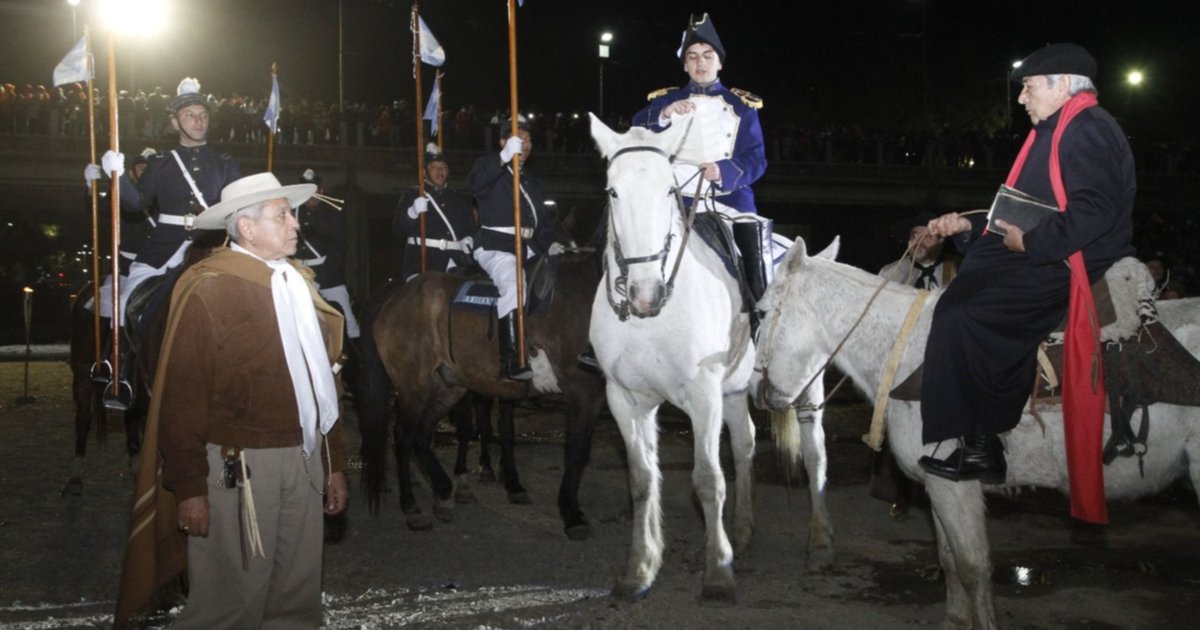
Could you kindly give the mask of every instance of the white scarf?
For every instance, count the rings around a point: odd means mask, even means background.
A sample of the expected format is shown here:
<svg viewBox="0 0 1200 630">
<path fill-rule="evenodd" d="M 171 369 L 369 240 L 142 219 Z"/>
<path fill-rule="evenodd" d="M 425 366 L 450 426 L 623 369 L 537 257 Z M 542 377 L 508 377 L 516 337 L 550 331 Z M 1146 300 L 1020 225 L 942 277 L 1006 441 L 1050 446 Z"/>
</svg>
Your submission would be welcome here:
<svg viewBox="0 0 1200 630">
<path fill-rule="evenodd" d="M 261 260 L 272 269 L 271 290 L 279 330 L 299 412 L 299 419 L 303 434 L 305 455 L 309 455 L 316 449 L 318 438 L 318 424 L 321 434 L 327 434 L 338 418 L 338 398 L 332 369 L 319 327 L 315 308 L 307 282 L 301 277 L 300 272 L 284 259 L 272 261 L 264 260 L 235 243 L 230 244 L 231 249 Z"/>
</svg>

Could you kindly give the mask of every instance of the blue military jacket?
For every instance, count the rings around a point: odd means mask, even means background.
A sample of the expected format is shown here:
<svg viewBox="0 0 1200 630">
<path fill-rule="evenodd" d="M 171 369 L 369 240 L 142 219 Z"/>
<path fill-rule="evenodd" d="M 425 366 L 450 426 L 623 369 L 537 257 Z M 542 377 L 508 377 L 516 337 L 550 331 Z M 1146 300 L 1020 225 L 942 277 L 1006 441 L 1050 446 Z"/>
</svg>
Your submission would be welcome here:
<svg viewBox="0 0 1200 630">
<path fill-rule="evenodd" d="M 438 188 L 426 179 L 425 194 L 433 199 L 426 214 L 426 236 L 427 240 L 460 241 L 468 237 L 475 239 L 478 227 L 467 196 L 445 186 Z M 407 277 L 420 271 L 420 246 L 408 240 L 419 238 L 419 220 L 408 217 L 408 210 L 417 196 L 418 188 L 414 186 L 406 190 L 395 209 L 392 226 L 393 234 L 404 238 L 404 256 L 402 266 L 403 276 Z M 459 266 L 465 265 L 468 254 L 460 250 L 427 246 L 427 268 L 432 271 L 445 271 L 451 259 Z"/>
<path fill-rule="evenodd" d="M 660 131 L 666 128 L 659 125 L 659 117 L 664 107 L 681 100 L 710 98 L 721 99 L 726 105 L 718 120 L 694 122 L 690 133 L 705 133 L 704 144 L 713 153 L 706 160 L 717 164 L 721 172 L 721 181 L 716 194 L 720 203 L 746 213 L 757 213 L 753 192 L 750 186 L 762 176 L 767 166 L 764 144 L 758 113 L 762 104 L 759 98 L 743 90 L 731 90 L 718 81 L 703 87 L 691 81 L 685 87 L 660 90 L 649 95 L 650 104 L 634 116 L 632 124 Z"/>
<path fill-rule="evenodd" d="M 314 207 L 305 203 L 294 209 L 300 228 L 301 239 L 294 257 L 300 263 L 311 268 L 315 273 L 315 282 L 323 289 L 333 288 L 345 284 L 345 264 L 347 241 L 343 211 L 332 207 L 324 202 L 319 202 Z"/>
<path fill-rule="evenodd" d="M 166 263 L 184 241 L 191 239 L 194 233 L 183 226 L 164 221 L 163 217 L 181 217 L 202 212 L 205 206 L 194 202 L 192 189 L 184 177 L 173 155 L 168 151 L 149 157 L 146 171 L 135 186 L 125 174 L 121 178 L 121 204 L 129 211 L 145 210 L 158 217 L 158 223 L 141 247 L 136 260 L 157 268 Z M 221 154 L 207 144 L 194 147 L 179 146 L 175 148 L 203 196 L 206 205 L 211 206 L 219 201 L 222 188 L 241 177 L 240 164 L 227 154 Z"/>
<path fill-rule="evenodd" d="M 468 177 L 468 186 L 476 197 L 481 229 L 476 244 L 476 248 L 514 253 L 513 222 L 512 174 L 508 164 L 501 164 L 497 152 L 489 152 L 476 161 Z M 545 253 L 553 242 L 554 231 L 544 203 L 542 182 L 529 174 L 522 163 L 521 174 L 521 219 L 523 231 L 532 230 L 531 235 L 523 239 L 524 244 L 540 254 Z M 508 229 L 508 233 L 489 228 Z"/>
</svg>

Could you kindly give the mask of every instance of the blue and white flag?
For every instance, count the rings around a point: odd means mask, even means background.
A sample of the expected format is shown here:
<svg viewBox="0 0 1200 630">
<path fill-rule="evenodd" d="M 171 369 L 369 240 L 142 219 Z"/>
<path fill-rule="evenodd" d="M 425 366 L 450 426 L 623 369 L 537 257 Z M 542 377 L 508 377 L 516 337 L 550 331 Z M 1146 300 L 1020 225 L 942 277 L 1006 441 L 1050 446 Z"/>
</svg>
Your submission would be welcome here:
<svg viewBox="0 0 1200 630">
<path fill-rule="evenodd" d="M 431 122 L 431 134 L 436 136 L 438 132 L 438 114 L 440 98 L 440 76 L 435 81 L 430 96 L 423 115 L 423 119 Z"/>
<path fill-rule="evenodd" d="M 435 67 L 439 67 L 443 65 L 445 61 L 445 54 L 444 50 L 427 26 L 422 18 L 418 16 L 420 55 L 422 62 Z"/>
<path fill-rule="evenodd" d="M 84 82 L 90 79 L 87 55 L 87 31 L 85 33 L 55 68 L 53 74 L 53 85 L 58 86 L 78 82 Z"/>
<path fill-rule="evenodd" d="M 278 121 L 281 111 L 281 107 L 277 77 L 274 73 L 272 76 L 272 89 L 263 119 L 271 134 L 277 133 L 278 128 Z"/>
</svg>

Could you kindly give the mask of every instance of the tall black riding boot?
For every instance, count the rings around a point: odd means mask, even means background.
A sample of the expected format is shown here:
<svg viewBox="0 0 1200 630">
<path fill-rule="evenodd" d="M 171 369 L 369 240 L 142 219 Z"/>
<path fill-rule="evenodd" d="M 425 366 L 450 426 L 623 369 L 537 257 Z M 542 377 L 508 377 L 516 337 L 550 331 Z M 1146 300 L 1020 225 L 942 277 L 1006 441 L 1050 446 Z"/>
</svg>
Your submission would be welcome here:
<svg viewBox="0 0 1200 630">
<path fill-rule="evenodd" d="M 508 380 L 521 381 L 530 380 L 533 376 L 533 372 L 528 366 L 519 364 L 516 348 L 515 316 L 511 313 L 499 319 L 499 345 L 501 377 Z"/>
<path fill-rule="evenodd" d="M 773 222 L 769 220 L 750 220 L 746 221 L 735 221 L 732 226 L 734 241 L 741 255 L 746 284 L 750 294 L 750 317 L 752 338 L 756 338 L 758 328 L 762 315 L 755 305 L 762 297 L 773 278 L 772 230 Z"/>
<path fill-rule="evenodd" d="M 962 438 L 961 446 L 944 459 L 939 459 L 929 456 L 922 456 L 918 463 L 928 473 L 954 481 L 973 480 L 977 479 L 983 484 L 1004 484 L 1006 477 L 1007 468 L 1002 444 L 997 436 L 978 431 Z"/>
</svg>

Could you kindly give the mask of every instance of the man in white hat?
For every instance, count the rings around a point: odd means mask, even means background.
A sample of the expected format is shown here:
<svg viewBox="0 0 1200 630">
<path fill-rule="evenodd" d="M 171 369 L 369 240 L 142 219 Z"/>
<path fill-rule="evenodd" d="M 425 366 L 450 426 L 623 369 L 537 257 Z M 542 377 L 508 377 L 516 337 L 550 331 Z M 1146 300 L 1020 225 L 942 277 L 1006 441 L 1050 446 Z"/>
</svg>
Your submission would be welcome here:
<svg viewBox="0 0 1200 630">
<path fill-rule="evenodd" d="M 160 502 L 157 518 L 174 518 L 178 541 L 187 540 L 188 602 L 175 626 L 182 628 L 251 627 L 319 627 L 322 623 L 321 585 L 323 514 L 340 514 L 347 502 L 345 434 L 339 419 L 339 389 L 334 360 L 342 354 L 342 315 L 320 298 L 311 281 L 311 271 L 287 258 L 296 252 L 299 234 L 293 209 L 308 200 L 317 188 L 312 184 L 282 186 L 270 172 L 245 177 L 223 188 L 222 200 L 196 219 L 196 229 L 225 229 L 233 243 L 184 271 L 174 291 L 148 419 L 146 453 L 161 452 L 161 487 L 175 495 L 177 515 L 165 514 Z M 127 557 L 121 602 L 135 609 L 139 603 L 126 586 L 138 573 Z M 152 463 L 139 471 L 138 492 L 154 487 L 155 471 Z M 140 521 L 136 504 L 130 545 L 134 547 Z M 159 561 L 158 583 L 167 578 Z M 148 439 L 157 432 L 157 445 Z"/>
</svg>

